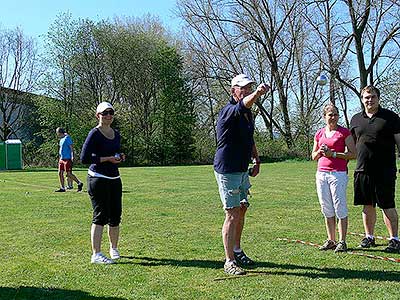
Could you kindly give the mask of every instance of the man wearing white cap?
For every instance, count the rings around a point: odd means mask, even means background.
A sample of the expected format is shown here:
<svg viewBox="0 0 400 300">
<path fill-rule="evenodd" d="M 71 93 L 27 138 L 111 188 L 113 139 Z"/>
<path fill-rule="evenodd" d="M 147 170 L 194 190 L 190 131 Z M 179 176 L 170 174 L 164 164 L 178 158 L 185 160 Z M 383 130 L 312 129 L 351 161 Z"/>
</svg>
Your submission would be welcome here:
<svg viewBox="0 0 400 300">
<path fill-rule="evenodd" d="M 235 275 L 242 275 L 246 273 L 240 266 L 248 266 L 254 263 L 244 252 L 241 248 L 240 242 L 245 218 L 245 214 L 249 205 L 248 198 L 250 185 L 249 176 L 256 176 L 259 172 L 260 162 L 253 136 L 254 132 L 254 121 L 251 108 L 255 101 L 270 90 L 270 86 L 264 83 L 260 84 L 253 93 L 252 89 L 254 81 L 244 74 L 240 74 L 233 78 L 231 82 L 231 96 L 229 101 L 224 108 L 220 111 L 217 123 L 217 148 L 214 160 L 214 170 L 219 189 L 221 199 L 225 212 L 225 220 L 222 229 L 222 235 L 226 260 L 224 267 L 224 271 L 228 274 Z M 248 172 L 249 163 L 252 158 L 254 165 Z"/>
</svg>

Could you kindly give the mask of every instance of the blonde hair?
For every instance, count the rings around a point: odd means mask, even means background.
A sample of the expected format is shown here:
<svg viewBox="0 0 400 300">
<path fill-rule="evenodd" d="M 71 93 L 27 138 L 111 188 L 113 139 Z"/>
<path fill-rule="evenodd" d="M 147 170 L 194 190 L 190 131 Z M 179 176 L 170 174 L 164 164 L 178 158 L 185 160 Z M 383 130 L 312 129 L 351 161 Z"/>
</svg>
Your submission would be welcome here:
<svg viewBox="0 0 400 300">
<path fill-rule="evenodd" d="M 332 110 L 336 110 L 337 113 L 339 113 L 339 111 L 337 107 L 333 104 L 332 103 L 328 103 L 328 104 L 324 106 L 323 111 L 323 116 L 325 116 L 328 112 L 328 111 Z"/>
</svg>

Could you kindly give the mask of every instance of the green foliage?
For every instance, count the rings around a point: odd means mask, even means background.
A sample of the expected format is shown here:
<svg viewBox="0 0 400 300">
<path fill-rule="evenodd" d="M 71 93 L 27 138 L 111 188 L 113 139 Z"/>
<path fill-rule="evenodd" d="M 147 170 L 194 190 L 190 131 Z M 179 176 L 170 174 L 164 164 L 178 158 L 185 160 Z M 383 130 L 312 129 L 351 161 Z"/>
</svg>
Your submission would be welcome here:
<svg viewBox="0 0 400 300">
<path fill-rule="evenodd" d="M 300 137 L 296 140 L 292 148 L 289 149 L 286 142 L 283 138 L 277 137 L 271 140 L 266 132 L 256 132 L 254 137 L 257 147 L 260 158 L 263 162 L 274 162 L 287 160 L 294 159 L 309 159 L 309 155 L 307 155 L 307 141 L 303 141 Z"/>
<path fill-rule="evenodd" d="M 176 299 L 399 299 L 398 263 L 343 253 L 322 252 L 311 246 L 279 241 L 278 238 L 298 239 L 321 244 L 327 236 L 315 189 L 316 162 L 291 162 L 261 164 L 261 174 L 252 180 L 252 195 L 243 234 L 242 247 L 258 263 L 246 277 L 233 277 L 223 273 L 223 251 L 221 231 L 224 216 L 211 166 L 126 168 L 121 169 L 123 184 L 123 213 L 119 248 L 123 257 L 118 264 L 108 266 L 90 265 L 90 238 L 91 206 L 88 194 L 71 191 L 62 194 L 53 192 L 58 185 L 57 169 L 45 169 L 20 172 L 0 172 L 0 200 L 2 204 L 0 258 L 2 269 L 0 276 L 0 300 L 83 299 L 87 300 Z M 349 183 L 348 195 L 349 209 L 349 231 L 363 232 L 361 208 L 351 205 L 352 189 Z M 380 240 L 377 248 L 362 251 L 356 248 L 361 238 L 349 235 L 347 241 L 350 248 L 355 252 L 399 258 L 399 254 L 387 254 L 382 251 L 387 241 Z M 382 217 L 377 218 L 376 235 L 387 235 Z M 74 173 L 82 180 L 86 175 L 86 170 L 76 169 Z M 102 250 L 108 254 L 107 236 L 104 232 Z"/>
<path fill-rule="evenodd" d="M 75 141 L 76 148 L 80 148 L 88 131 L 95 125 L 94 113 L 97 104 L 103 101 L 111 102 L 116 108 L 114 127 L 120 130 L 122 137 L 122 147 L 127 156 L 127 164 L 132 165 L 148 164 L 157 165 L 180 164 L 190 162 L 193 155 L 193 130 L 195 119 L 193 111 L 193 97 L 187 87 L 187 81 L 183 76 L 182 58 L 156 20 L 150 19 L 122 22 L 101 21 L 97 23 L 87 20 L 74 21 L 69 15 L 61 15 L 51 28 L 48 38 L 50 71 L 45 83 L 52 97 L 59 100 L 56 108 L 42 104 L 42 110 L 52 110 L 51 114 L 44 113 L 42 119 L 46 130 L 58 123 L 56 127 L 64 125 Z M 40 148 L 48 153 L 50 146 L 46 143 L 51 139 L 42 130 L 40 134 L 45 142 Z"/>
</svg>

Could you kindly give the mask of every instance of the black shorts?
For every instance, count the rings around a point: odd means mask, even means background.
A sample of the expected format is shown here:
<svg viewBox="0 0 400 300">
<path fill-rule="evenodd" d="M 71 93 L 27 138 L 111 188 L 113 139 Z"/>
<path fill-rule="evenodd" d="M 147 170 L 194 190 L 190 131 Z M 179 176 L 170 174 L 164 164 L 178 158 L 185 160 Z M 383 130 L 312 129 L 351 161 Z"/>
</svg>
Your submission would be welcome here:
<svg viewBox="0 0 400 300">
<path fill-rule="evenodd" d="M 396 171 L 391 170 L 387 172 L 375 173 L 371 175 L 363 172 L 354 172 L 354 205 L 368 205 L 377 206 L 382 209 L 395 208 L 395 193 L 396 175 Z"/>
<path fill-rule="evenodd" d="M 103 225 L 103 226 L 107 224 L 112 227 L 118 226 L 120 224 L 122 211 L 122 183 L 120 178 L 116 179 L 110 179 L 94 177 L 88 176 L 87 180 L 88 192 L 90 198 L 92 203 L 93 211 L 93 218 L 92 223 L 98 225 Z"/>
</svg>

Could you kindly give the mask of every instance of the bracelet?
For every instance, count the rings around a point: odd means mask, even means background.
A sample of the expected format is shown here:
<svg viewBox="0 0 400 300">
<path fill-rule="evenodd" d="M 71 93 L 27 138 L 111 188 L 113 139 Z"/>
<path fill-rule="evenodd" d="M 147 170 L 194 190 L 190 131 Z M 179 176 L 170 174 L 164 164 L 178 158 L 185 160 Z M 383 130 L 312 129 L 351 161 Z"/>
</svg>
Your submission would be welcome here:
<svg viewBox="0 0 400 300">
<path fill-rule="evenodd" d="M 337 156 L 337 152 L 333 152 L 332 155 L 333 158 L 336 158 Z"/>
</svg>

